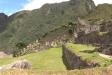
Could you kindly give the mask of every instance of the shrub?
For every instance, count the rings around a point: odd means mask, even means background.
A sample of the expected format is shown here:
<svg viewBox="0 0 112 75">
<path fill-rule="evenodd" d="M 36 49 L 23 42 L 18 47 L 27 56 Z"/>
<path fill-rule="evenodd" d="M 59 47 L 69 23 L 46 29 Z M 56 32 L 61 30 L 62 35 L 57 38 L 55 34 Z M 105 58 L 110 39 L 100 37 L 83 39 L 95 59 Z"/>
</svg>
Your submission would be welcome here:
<svg viewBox="0 0 112 75">
<path fill-rule="evenodd" d="M 22 42 L 20 42 L 16 44 L 13 50 L 13 57 L 17 57 L 25 54 L 26 51 L 25 51 L 22 49 L 26 47 L 26 44 Z"/>
</svg>

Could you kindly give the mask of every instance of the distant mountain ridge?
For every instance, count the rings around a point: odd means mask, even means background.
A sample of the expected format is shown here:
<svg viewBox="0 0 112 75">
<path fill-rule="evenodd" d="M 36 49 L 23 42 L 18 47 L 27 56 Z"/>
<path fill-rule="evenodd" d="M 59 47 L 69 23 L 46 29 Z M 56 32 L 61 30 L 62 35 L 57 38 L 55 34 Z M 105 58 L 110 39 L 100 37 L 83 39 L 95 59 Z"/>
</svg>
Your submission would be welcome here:
<svg viewBox="0 0 112 75">
<path fill-rule="evenodd" d="M 0 32 L 3 32 L 4 30 L 7 26 L 8 20 L 8 16 L 3 13 L 0 13 Z"/>
</svg>

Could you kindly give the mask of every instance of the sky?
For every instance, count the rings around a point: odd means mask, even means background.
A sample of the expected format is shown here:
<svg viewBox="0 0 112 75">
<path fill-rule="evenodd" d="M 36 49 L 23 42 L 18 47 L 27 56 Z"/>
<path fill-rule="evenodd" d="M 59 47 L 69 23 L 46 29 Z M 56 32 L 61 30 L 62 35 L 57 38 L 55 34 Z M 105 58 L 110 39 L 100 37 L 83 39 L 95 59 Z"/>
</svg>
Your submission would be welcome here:
<svg viewBox="0 0 112 75">
<path fill-rule="evenodd" d="M 14 13 L 18 11 L 25 10 L 31 10 L 39 8 L 44 4 L 47 3 L 57 3 L 65 1 L 70 1 L 68 0 L 0 0 L 0 13 L 6 13 L 8 15 L 12 15 L 10 14 Z M 94 1 L 96 5 L 104 3 L 107 3 L 112 4 L 112 0 L 92 0 Z"/>
</svg>

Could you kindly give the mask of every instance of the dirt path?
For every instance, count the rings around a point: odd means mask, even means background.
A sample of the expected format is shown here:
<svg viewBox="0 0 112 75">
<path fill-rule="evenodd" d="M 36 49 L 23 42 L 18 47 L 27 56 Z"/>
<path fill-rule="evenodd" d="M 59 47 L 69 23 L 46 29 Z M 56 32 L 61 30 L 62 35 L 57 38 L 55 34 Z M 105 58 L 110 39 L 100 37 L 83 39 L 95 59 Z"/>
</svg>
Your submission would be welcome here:
<svg viewBox="0 0 112 75">
<path fill-rule="evenodd" d="M 99 52 L 99 56 L 109 59 L 112 59 L 112 56 L 107 55 L 100 53 Z"/>
</svg>

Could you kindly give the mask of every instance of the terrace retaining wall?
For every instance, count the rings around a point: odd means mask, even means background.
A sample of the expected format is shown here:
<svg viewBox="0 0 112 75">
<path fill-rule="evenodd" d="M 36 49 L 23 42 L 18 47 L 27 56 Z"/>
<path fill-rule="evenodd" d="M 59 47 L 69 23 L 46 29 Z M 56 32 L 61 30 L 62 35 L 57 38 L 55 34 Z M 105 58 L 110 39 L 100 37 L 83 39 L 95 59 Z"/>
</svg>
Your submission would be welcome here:
<svg viewBox="0 0 112 75">
<path fill-rule="evenodd" d="M 69 49 L 64 45 L 62 46 L 63 54 L 62 59 L 63 57 L 63 62 L 66 66 L 66 67 L 68 70 L 79 69 L 87 68 L 88 67 L 88 63 L 87 65 L 86 61 L 82 60 L 79 55 L 78 57 L 74 52 L 71 52 L 73 51 Z"/>
</svg>

